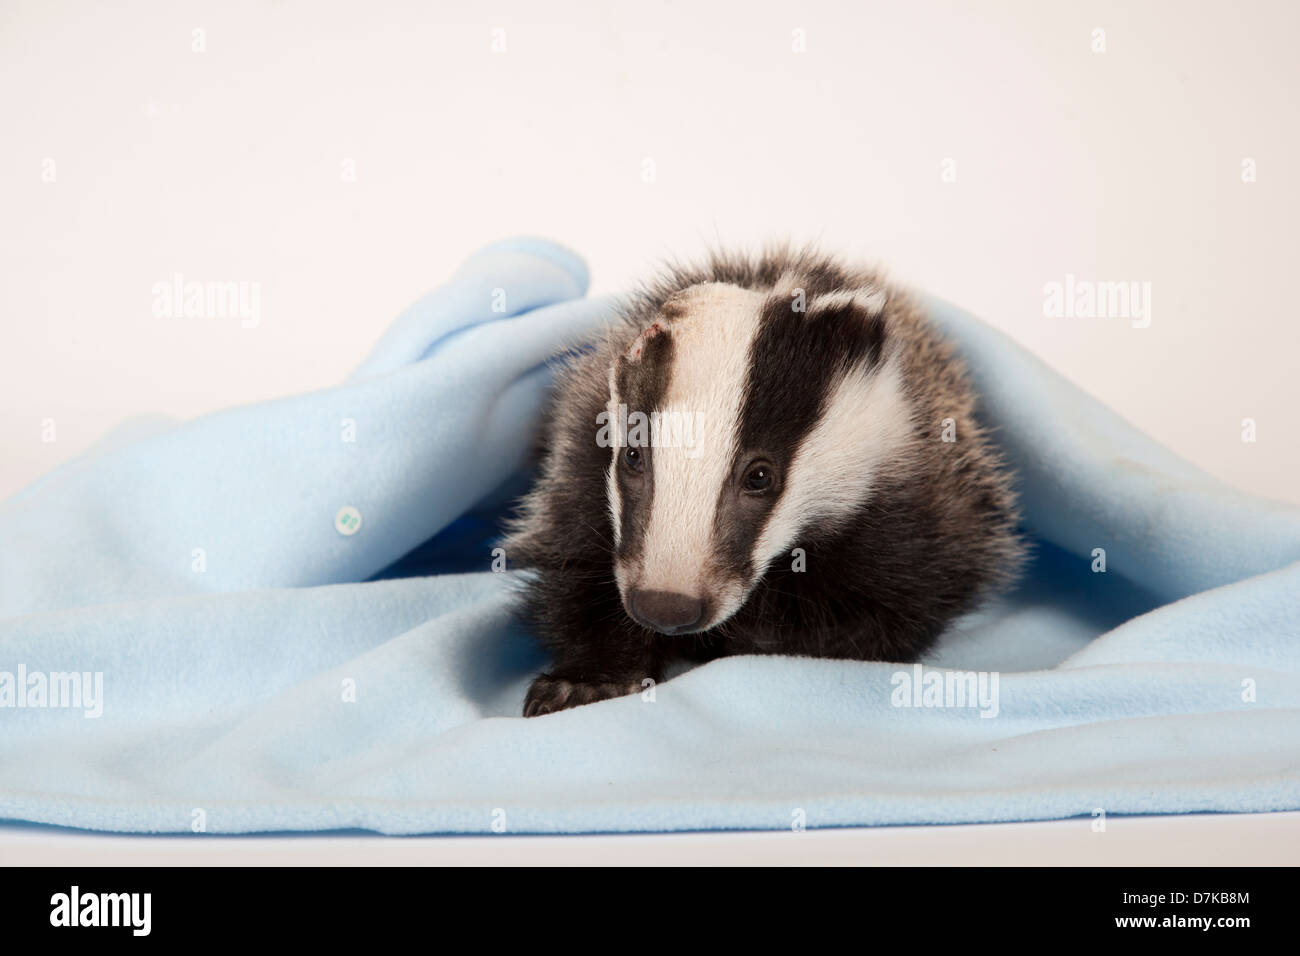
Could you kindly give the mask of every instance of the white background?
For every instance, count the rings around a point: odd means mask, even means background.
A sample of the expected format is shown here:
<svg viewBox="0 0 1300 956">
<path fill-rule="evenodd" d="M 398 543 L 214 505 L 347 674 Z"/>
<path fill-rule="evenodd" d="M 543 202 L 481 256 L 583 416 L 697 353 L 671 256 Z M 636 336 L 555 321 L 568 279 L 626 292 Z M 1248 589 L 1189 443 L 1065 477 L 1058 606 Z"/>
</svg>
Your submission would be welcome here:
<svg viewBox="0 0 1300 956">
<path fill-rule="evenodd" d="M 1144 429 L 1231 484 L 1300 502 L 1294 278 L 1300 247 L 1298 4 L 1286 2 L 868 2 L 367 4 L 240 2 L 102 4 L 5 1 L 0 7 L 0 498 L 83 449 L 123 418 L 153 411 L 186 418 L 225 406 L 329 386 L 348 373 L 399 309 L 440 281 L 478 244 L 521 231 L 557 237 L 589 258 L 596 291 L 621 291 L 665 256 L 792 236 L 867 261 L 981 314 Z M 1135 330 L 1125 319 L 1046 319 L 1042 286 L 1065 277 L 1152 282 L 1152 326 Z M 263 321 L 160 319 L 152 314 L 152 286 L 181 272 L 188 280 L 260 282 Z M 1258 442 L 1240 441 L 1245 417 L 1258 421 Z M 1242 183 L 1242 159 L 1255 160 L 1258 182 Z M 57 441 L 41 442 L 42 420 L 55 420 Z M 1106 53 L 1092 53 L 1094 28 L 1105 29 Z M 492 53 L 493 29 L 504 29 L 506 52 Z M 795 29 L 805 31 L 807 53 L 792 53 Z M 956 183 L 941 180 L 944 160 L 955 161 Z M 194 30 L 203 29 L 207 52 L 193 52 Z"/>
</svg>

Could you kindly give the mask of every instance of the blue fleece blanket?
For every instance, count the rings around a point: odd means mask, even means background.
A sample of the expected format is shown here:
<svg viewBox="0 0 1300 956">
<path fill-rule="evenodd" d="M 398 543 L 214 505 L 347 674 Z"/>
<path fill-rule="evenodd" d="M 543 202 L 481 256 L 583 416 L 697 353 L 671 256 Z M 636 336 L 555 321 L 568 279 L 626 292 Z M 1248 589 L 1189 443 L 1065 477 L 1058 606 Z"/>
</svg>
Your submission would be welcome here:
<svg viewBox="0 0 1300 956">
<path fill-rule="evenodd" d="M 1158 446 L 987 325 L 941 302 L 932 311 L 965 356 L 983 396 L 982 413 L 1019 471 L 1035 559 L 1019 591 L 958 623 L 921 667 L 769 657 L 726 658 L 688 671 L 643 694 L 529 720 L 518 717 L 527 683 L 546 662 L 509 613 L 517 572 L 493 570 L 495 522 L 519 487 L 548 379 L 547 357 L 592 339 L 613 303 L 587 299 L 583 262 L 546 241 L 518 240 L 489 246 L 399 318 L 350 381 L 318 393 L 222 412 L 186 424 L 138 424 L 0 506 L 0 818 L 105 830 L 215 833 L 362 828 L 388 833 L 629 831 L 1022 820 L 1112 814 L 1300 809 L 1300 509 L 1235 492 Z"/>
</svg>

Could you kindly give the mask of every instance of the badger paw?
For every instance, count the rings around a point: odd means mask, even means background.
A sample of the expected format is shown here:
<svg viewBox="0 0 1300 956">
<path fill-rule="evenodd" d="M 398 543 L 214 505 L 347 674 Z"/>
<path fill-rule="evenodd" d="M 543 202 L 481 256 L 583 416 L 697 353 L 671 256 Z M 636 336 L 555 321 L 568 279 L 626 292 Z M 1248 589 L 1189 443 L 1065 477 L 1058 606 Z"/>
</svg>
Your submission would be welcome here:
<svg viewBox="0 0 1300 956">
<path fill-rule="evenodd" d="M 611 698 L 638 693 L 643 689 L 640 681 L 617 681 L 595 682 L 574 681 L 546 674 L 542 674 L 534 680 L 526 696 L 523 711 L 523 717 L 534 717 Z"/>
</svg>

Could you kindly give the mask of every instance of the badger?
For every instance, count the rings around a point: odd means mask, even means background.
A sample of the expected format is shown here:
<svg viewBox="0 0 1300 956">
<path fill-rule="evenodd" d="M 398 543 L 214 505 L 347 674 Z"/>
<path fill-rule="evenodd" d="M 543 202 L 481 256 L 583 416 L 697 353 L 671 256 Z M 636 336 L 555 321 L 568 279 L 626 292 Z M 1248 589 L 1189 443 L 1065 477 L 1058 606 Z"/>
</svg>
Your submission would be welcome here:
<svg viewBox="0 0 1300 956">
<path fill-rule="evenodd" d="M 699 265 L 670 265 L 624 301 L 606 339 L 561 367 L 544 421 L 536 480 L 509 521 L 504 546 L 509 563 L 526 569 L 520 610 L 552 657 L 549 670 L 531 681 L 523 716 L 536 716 L 635 692 L 663 679 L 666 666 L 742 653 L 910 662 L 926 651 L 951 621 L 1013 582 L 1023 562 L 1013 475 L 975 415 L 976 397 L 963 365 L 911 295 L 871 268 L 846 265 L 813 249 L 786 246 L 758 254 L 714 253 Z"/>
</svg>

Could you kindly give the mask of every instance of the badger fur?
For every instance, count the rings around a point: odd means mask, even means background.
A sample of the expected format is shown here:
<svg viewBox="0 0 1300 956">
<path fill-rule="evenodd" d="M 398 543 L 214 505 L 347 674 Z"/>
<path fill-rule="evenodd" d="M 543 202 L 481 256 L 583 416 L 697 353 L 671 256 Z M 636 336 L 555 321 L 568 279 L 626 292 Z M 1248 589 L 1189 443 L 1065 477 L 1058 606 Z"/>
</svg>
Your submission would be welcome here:
<svg viewBox="0 0 1300 956">
<path fill-rule="evenodd" d="M 532 684 L 523 711 L 532 716 L 643 690 L 674 659 L 753 653 L 907 662 L 926 651 L 950 621 L 1014 579 L 1022 560 L 1012 477 L 974 417 L 975 397 L 961 364 L 910 297 L 871 270 L 851 268 L 811 251 L 784 249 L 757 256 L 715 255 L 700 267 L 672 267 L 628 301 L 607 340 L 562 369 L 544 430 L 539 479 L 520 505 L 504 545 L 511 564 L 533 569 L 525 586 L 525 611 L 554 661 Z"/>
</svg>

